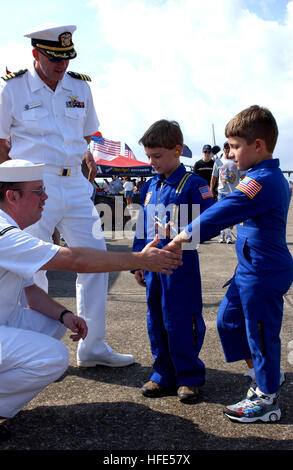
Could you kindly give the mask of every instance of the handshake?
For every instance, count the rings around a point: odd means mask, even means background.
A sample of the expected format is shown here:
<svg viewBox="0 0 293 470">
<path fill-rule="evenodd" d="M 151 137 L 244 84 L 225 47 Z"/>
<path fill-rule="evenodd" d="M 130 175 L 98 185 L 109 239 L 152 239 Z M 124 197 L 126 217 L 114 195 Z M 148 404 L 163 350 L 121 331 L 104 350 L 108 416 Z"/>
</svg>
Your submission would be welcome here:
<svg viewBox="0 0 293 470">
<path fill-rule="evenodd" d="M 153 241 L 147 244 L 143 250 L 139 253 L 135 253 L 136 256 L 140 256 L 142 261 L 142 267 L 141 269 L 154 272 L 160 272 L 164 274 L 172 274 L 172 270 L 175 269 L 182 264 L 182 250 L 181 243 L 174 243 L 174 239 L 167 245 L 162 249 L 158 249 L 157 246 L 160 240 L 159 235 L 156 235 Z"/>
<path fill-rule="evenodd" d="M 145 268 L 145 267 L 135 270 L 135 278 L 139 285 L 143 287 L 145 286 L 144 270 L 158 272 L 165 274 L 172 274 L 173 270 L 178 268 L 178 266 L 182 265 L 182 243 L 191 242 L 186 233 L 182 231 L 163 248 L 159 250 L 156 247 L 160 240 L 159 235 L 156 235 L 153 241 L 148 244 L 140 253 L 135 254 L 145 256 L 149 253 L 151 268 Z M 145 265 L 145 259 L 144 261 L 144 267 Z"/>
</svg>

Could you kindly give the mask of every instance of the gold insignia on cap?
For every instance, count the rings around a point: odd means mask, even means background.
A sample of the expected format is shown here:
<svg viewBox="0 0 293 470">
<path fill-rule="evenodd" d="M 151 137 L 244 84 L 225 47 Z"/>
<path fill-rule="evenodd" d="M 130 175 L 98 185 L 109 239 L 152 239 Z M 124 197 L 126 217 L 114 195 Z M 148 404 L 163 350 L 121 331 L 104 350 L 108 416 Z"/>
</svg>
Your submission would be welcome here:
<svg viewBox="0 0 293 470">
<path fill-rule="evenodd" d="M 71 45 L 71 40 L 72 36 L 70 32 L 66 32 L 62 34 L 61 33 L 60 38 L 59 36 L 62 47 L 66 47 Z"/>
</svg>

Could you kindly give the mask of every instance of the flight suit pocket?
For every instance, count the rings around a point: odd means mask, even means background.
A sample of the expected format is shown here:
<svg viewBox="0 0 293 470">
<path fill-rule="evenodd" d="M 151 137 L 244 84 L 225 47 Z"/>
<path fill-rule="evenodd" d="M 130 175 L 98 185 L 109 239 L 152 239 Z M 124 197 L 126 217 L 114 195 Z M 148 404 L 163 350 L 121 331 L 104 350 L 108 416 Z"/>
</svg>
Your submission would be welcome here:
<svg viewBox="0 0 293 470">
<path fill-rule="evenodd" d="M 239 264 L 246 267 L 247 268 L 252 268 L 253 266 L 251 252 L 251 250 L 248 244 L 247 239 L 248 238 L 242 238 L 237 240 L 237 253 L 239 261 Z"/>
<path fill-rule="evenodd" d="M 262 276 L 263 272 L 262 271 L 262 265 L 259 258 L 257 250 L 253 247 L 249 245 L 248 240 L 246 237 L 245 239 L 241 240 L 242 245 L 241 246 L 241 251 L 237 250 L 237 254 L 239 255 L 239 263 L 243 266 L 249 271 L 253 273 L 257 273 L 258 275 Z"/>
<path fill-rule="evenodd" d="M 246 261 L 250 264 L 252 264 L 252 260 L 250 248 L 248 245 L 247 240 L 246 238 L 242 248 L 243 255 Z"/>
</svg>

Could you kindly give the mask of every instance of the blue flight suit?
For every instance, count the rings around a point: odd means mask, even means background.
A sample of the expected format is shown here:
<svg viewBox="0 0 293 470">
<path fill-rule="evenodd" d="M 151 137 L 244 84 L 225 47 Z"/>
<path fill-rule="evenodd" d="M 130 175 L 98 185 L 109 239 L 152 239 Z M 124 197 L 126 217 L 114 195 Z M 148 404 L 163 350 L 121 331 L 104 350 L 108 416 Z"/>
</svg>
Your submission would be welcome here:
<svg viewBox="0 0 293 470">
<path fill-rule="evenodd" d="M 155 382 L 165 387 L 188 385 L 202 386 L 205 381 L 205 367 L 203 363 L 198 357 L 205 335 L 205 326 L 202 314 L 201 282 L 198 255 L 196 249 L 183 251 L 183 263 L 170 275 L 145 271 L 145 275 L 148 311 L 147 316 L 147 325 L 154 362 L 153 366 L 154 371 L 150 379 Z M 140 251 L 155 237 L 155 223 L 152 217 L 159 216 L 162 220 L 166 214 L 166 222 L 171 221 L 177 227 L 184 226 L 196 217 L 192 209 L 199 214 L 212 204 L 214 200 L 205 180 L 193 173 L 187 172 L 183 163 L 167 178 L 160 174 L 146 182 L 141 189 L 141 200 L 142 208 L 139 215 L 136 233 L 133 245 L 133 251 Z M 169 238 L 162 239 L 160 234 L 161 239 L 158 247 L 162 247 L 171 242 Z"/>
<path fill-rule="evenodd" d="M 237 231 L 236 251 L 238 259 L 238 265 L 229 287 L 219 309 L 217 323 L 220 337 L 227 362 L 253 358 L 257 384 L 264 393 L 275 393 L 279 390 L 281 346 L 279 337 L 281 328 L 283 312 L 283 296 L 291 286 L 293 278 L 293 261 L 286 242 L 286 224 L 291 195 L 288 184 L 279 167 L 279 159 L 268 159 L 259 163 L 249 170 L 234 191 L 205 212 L 201 217 L 193 221 L 185 230 L 194 235 L 200 231 L 200 240 L 207 240 L 217 235 L 221 229 L 238 224 Z"/>
</svg>

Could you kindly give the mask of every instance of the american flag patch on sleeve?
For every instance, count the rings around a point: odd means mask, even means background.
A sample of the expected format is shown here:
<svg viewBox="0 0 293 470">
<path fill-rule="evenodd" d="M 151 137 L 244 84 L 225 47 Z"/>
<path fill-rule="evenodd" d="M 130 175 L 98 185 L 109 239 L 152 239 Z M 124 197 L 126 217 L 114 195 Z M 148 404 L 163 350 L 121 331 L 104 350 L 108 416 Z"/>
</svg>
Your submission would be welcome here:
<svg viewBox="0 0 293 470">
<path fill-rule="evenodd" d="M 239 190 L 246 194 L 251 199 L 255 197 L 262 187 L 259 183 L 252 179 L 246 176 L 235 188 Z"/>
<path fill-rule="evenodd" d="M 199 190 L 203 199 L 213 197 L 213 195 L 209 187 L 210 186 L 202 186 L 204 187 L 200 187 Z"/>
</svg>

